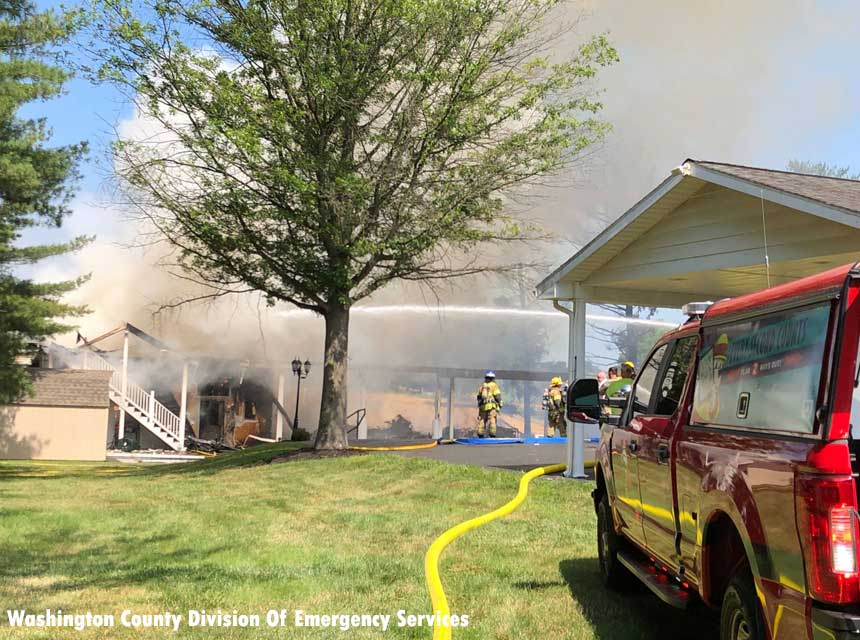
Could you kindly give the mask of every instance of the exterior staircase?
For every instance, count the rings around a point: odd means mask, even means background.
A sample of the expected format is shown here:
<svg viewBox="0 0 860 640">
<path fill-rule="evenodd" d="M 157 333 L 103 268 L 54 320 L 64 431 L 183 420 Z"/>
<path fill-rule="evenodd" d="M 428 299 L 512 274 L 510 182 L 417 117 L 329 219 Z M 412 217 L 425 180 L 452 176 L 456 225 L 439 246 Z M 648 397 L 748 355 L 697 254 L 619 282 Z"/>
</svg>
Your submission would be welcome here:
<svg viewBox="0 0 860 640">
<path fill-rule="evenodd" d="M 126 379 L 125 395 L 122 390 L 122 374 L 108 361 L 96 353 L 88 349 L 84 349 L 79 352 L 81 356 L 79 364 L 82 369 L 111 371 L 112 375 L 109 384 L 109 399 L 140 424 L 162 440 L 173 450 L 184 450 L 185 429 L 180 417 L 155 398 L 154 391 L 147 392 L 141 387 Z"/>
</svg>

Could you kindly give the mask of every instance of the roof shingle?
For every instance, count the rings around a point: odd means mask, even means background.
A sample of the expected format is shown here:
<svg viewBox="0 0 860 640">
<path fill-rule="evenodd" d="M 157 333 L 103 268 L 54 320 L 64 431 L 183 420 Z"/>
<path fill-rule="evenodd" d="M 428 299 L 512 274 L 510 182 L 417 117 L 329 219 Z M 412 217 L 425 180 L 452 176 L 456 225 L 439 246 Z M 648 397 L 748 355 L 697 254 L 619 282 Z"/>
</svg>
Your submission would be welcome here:
<svg viewBox="0 0 860 640">
<path fill-rule="evenodd" d="M 815 201 L 832 207 L 836 207 L 860 215 L 860 181 L 847 179 L 796 173 L 706 161 L 692 160 L 695 164 L 769 188 L 778 190 Z"/>
<path fill-rule="evenodd" d="M 33 393 L 22 398 L 14 404 L 47 406 L 100 408 L 109 406 L 109 393 L 108 388 L 111 372 L 94 370 L 54 369 L 43 369 L 33 368 L 28 370 L 32 379 Z"/>
</svg>

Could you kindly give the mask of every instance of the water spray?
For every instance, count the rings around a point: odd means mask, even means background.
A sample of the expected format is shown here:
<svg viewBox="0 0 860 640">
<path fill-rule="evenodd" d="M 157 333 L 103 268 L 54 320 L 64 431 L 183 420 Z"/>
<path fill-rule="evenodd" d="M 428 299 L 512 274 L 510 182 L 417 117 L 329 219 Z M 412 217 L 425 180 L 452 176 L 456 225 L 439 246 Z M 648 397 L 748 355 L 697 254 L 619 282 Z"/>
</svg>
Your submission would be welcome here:
<svg viewBox="0 0 860 640">
<path fill-rule="evenodd" d="M 535 318 L 564 319 L 562 315 L 553 311 L 453 305 L 448 306 L 430 307 L 419 305 L 382 305 L 380 306 L 360 306 L 352 308 L 351 313 L 360 316 L 364 315 L 371 316 L 402 314 L 428 315 L 433 314 L 440 316 L 461 315 L 478 315 Z M 677 327 L 679 323 L 666 321 L 619 316 L 588 314 L 586 320 L 594 322 L 620 323 L 667 328 Z M 312 310 L 294 309 L 278 312 L 278 316 L 286 318 L 299 317 L 310 317 L 316 315 Z"/>
</svg>

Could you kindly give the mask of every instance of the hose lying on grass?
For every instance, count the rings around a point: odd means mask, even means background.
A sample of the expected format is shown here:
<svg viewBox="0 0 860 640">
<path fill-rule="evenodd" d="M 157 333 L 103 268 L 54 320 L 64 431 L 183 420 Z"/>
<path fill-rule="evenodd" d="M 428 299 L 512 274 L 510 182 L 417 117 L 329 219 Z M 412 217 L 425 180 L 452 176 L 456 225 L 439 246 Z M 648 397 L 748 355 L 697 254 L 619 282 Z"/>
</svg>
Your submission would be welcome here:
<svg viewBox="0 0 860 640">
<path fill-rule="evenodd" d="M 520 480 L 518 492 L 514 498 L 502 506 L 493 511 L 461 523 L 447 530 L 432 543 L 425 557 L 425 576 L 434 612 L 437 616 L 433 637 L 434 640 L 450 640 L 452 636 L 451 627 L 440 624 L 446 615 L 450 617 L 450 611 L 439 575 L 438 564 L 441 553 L 453 540 L 469 531 L 493 520 L 509 514 L 523 502 L 528 492 L 528 486 L 531 480 L 546 474 L 561 472 L 567 468 L 565 464 L 557 464 L 537 468 L 525 474 Z"/>
</svg>

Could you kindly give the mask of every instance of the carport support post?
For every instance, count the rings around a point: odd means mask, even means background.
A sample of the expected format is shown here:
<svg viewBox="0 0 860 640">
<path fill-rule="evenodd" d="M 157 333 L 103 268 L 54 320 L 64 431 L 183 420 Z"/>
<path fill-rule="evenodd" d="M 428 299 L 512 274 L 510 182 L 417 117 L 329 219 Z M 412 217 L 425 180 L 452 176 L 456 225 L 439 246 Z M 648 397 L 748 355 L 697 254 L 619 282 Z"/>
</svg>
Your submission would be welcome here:
<svg viewBox="0 0 860 640">
<path fill-rule="evenodd" d="M 574 303 L 574 315 L 572 319 L 573 331 L 572 337 L 574 348 L 573 369 L 570 383 L 585 376 L 585 340 L 586 318 L 586 301 L 578 298 Z M 586 478 L 584 466 L 584 437 L 585 427 L 583 423 L 575 422 L 572 429 L 568 429 L 568 442 L 570 443 L 571 431 L 573 435 L 572 458 L 569 468 L 571 477 L 576 478 Z"/>
<path fill-rule="evenodd" d="M 452 376 L 449 380 L 449 389 L 447 405 L 447 423 L 449 434 L 449 439 L 454 441 L 454 430 L 452 417 L 453 411 L 453 405 L 455 386 L 455 378 Z"/>
<path fill-rule="evenodd" d="M 179 432 L 180 450 L 185 450 L 185 431 L 187 408 L 188 373 L 188 362 L 183 362 L 181 397 L 179 419 L 180 423 Z"/>
<path fill-rule="evenodd" d="M 125 430 L 125 422 L 127 406 L 127 379 L 128 357 L 129 335 L 127 329 L 124 333 L 123 348 L 121 375 L 121 394 L 120 403 L 121 401 L 118 430 L 118 439 L 123 439 Z"/>
<path fill-rule="evenodd" d="M 434 416 L 432 424 L 432 437 L 435 441 L 442 437 L 441 421 L 440 419 L 441 403 L 441 380 L 439 375 L 437 372 L 435 382 L 434 407 Z"/>
<path fill-rule="evenodd" d="M 524 431 L 524 437 L 528 438 L 532 437 L 531 420 L 531 382 L 527 380 L 523 382 L 523 409 Z"/>
<path fill-rule="evenodd" d="M 574 299 L 572 309 L 563 308 L 556 300 L 554 306 L 568 315 L 569 319 L 569 344 L 568 367 L 569 383 L 571 384 L 585 375 L 585 313 L 586 303 L 584 299 Z M 576 422 L 568 422 L 567 455 L 567 469 L 564 475 L 571 478 L 586 478 L 584 466 L 584 424 Z"/>
<path fill-rule="evenodd" d="M 275 427 L 274 434 L 275 440 L 280 441 L 283 439 L 283 429 L 284 417 L 279 407 L 284 407 L 285 397 L 285 377 L 283 371 L 278 371 L 275 375 L 276 400 L 273 404 L 272 413 Z"/>
</svg>

